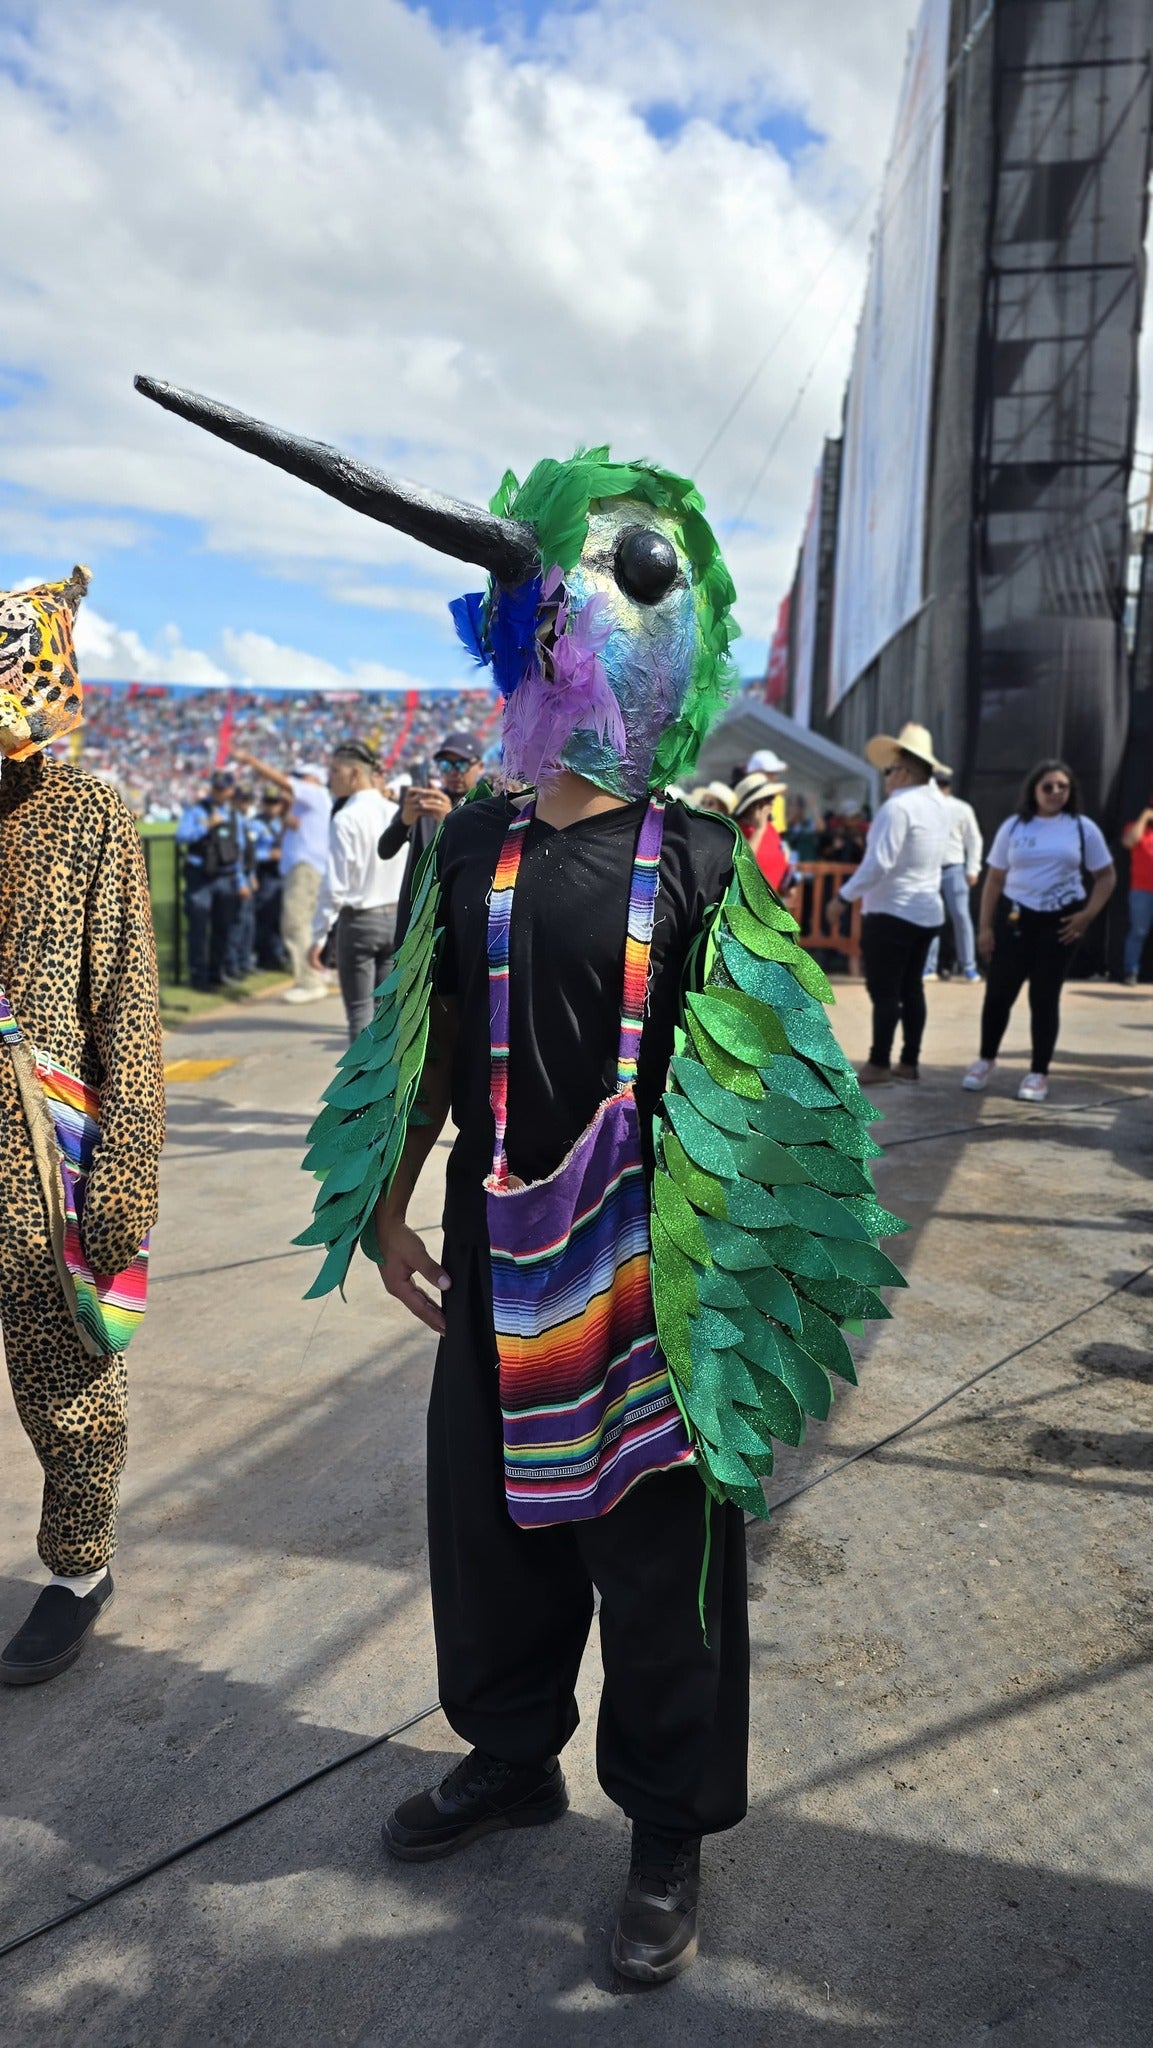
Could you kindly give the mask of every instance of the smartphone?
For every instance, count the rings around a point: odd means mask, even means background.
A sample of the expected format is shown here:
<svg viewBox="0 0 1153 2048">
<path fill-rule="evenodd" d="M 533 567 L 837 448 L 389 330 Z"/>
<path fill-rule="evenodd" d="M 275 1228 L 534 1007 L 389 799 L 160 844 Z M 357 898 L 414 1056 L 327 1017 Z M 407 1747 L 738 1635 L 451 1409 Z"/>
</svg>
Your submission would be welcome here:
<svg viewBox="0 0 1153 2048">
<path fill-rule="evenodd" d="M 412 770 L 412 787 L 420 789 L 430 789 L 433 785 L 433 772 L 431 760 L 424 758 L 414 763 Z"/>
</svg>

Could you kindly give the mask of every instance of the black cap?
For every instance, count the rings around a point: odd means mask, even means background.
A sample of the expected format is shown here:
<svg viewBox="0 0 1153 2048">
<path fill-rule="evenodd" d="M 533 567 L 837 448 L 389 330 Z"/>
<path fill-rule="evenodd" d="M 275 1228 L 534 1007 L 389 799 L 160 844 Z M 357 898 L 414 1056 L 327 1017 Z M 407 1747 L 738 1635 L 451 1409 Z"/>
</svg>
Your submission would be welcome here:
<svg viewBox="0 0 1153 2048">
<path fill-rule="evenodd" d="M 481 758 L 483 749 L 476 735 L 466 729 L 456 729 L 446 735 L 438 744 L 437 754 L 455 754 L 472 762 Z"/>
<path fill-rule="evenodd" d="M 232 771 L 225 769 L 218 769 L 212 773 L 210 786 L 214 789 L 225 789 L 234 788 L 236 781 L 236 776 Z"/>
</svg>

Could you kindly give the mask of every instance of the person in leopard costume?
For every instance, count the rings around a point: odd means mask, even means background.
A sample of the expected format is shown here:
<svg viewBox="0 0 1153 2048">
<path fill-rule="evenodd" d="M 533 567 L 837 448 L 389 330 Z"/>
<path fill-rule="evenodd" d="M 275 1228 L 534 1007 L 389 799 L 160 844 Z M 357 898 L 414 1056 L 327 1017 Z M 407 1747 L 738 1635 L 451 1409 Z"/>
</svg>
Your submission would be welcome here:
<svg viewBox="0 0 1153 2048">
<path fill-rule="evenodd" d="M 99 1094 L 100 1138 L 87 1182 L 80 1227 L 83 1255 L 95 1275 L 118 1274 L 135 1260 L 157 1215 L 159 1158 L 164 1135 L 164 1093 L 156 961 L 145 866 L 135 823 L 116 792 L 90 774 L 45 755 L 45 745 L 80 724 L 82 695 L 72 644 L 72 620 L 88 585 L 88 572 L 76 567 L 67 581 L 0 595 L 0 984 L 14 1021 L 10 1033 Z M 74 1661 L 109 1598 L 120 1478 L 126 1456 L 126 1375 L 123 1351 L 95 1357 L 81 1334 L 61 1276 L 49 1205 L 17 1064 L 0 1045 L 0 1143 L 3 1165 L 0 1217 L 0 1326 L 17 1412 L 45 1473 L 38 1551 L 53 1579 L 0 1656 L 0 1680 L 26 1684 L 54 1677 Z"/>
</svg>

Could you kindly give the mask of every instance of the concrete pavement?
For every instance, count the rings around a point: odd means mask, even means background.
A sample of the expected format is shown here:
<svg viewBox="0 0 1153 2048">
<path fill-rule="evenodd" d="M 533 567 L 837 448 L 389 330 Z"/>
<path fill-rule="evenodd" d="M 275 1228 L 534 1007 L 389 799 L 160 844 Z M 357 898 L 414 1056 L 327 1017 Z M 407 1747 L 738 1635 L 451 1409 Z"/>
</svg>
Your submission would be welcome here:
<svg viewBox="0 0 1153 2048">
<path fill-rule="evenodd" d="M 359 2043 L 726 2043 L 1139 2044 L 1152 2033 L 1149 1665 L 1153 1655 L 1153 1277 L 1151 997 L 1093 983 L 1071 989 L 1050 1104 L 1030 1109 L 1011 1095 L 1025 1052 L 1023 1016 L 1010 1033 L 1005 1079 L 977 1099 L 956 1086 L 974 1043 L 979 990 L 933 984 L 925 1081 L 881 1091 L 879 1192 L 913 1227 L 890 1247 L 912 1284 L 857 1348 L 862 1378 L 799 1452 L 782 1452 L 771 1495 L 790 1504 L 750 1539 L 754 1668 L 751 1817 L 706 1847 L 702 1954 L 693 1972 L 656 1994 L 620 1987 L 605 1959 L 628 1833 L 594 1780 L 595 1647 L 582 1677 L 587 1718 L 565 1757 L 574 1811 L 556 1828 L 487 1842 L 446 1866 L 397 1867 L 378 1855 L 377 1822 L 392 1799 L 442 1771 L 461 1748 L 439 1715 L 91 1913 L 0 1960 L 0 2041 L 104 2047 Z M 133 1347 L 134 1416 L 114 1606 L 76 1670 L 47 1688 L 0 1692 L 0 1944 L 409 1716 L 436 1696 L 423 1537 L 423 1406 L 433 1342 L 392 1306 L 363 1262 L 344 1302 L 302 1303 L 315 1261 L 288 1244 L 309 1210 L 299 1159 L 312 1105 L 340 1047 L 336 1002 L 295 1010 L 271 1002 L 178 1033 L 170 1057 L 233 1063 L 174 1087 L 150 1315 Z M 21 1619 L 35 1579 L 36 1467 L 8 1405 L 0 1405 L 0 1631 Z M 836 1025 L 854 1056 L 867 1047 L 864 992 L 843 986 Z M 418 1192 L 416 1220 L 435 1234 L 442 1146 Z"/>
</svg>

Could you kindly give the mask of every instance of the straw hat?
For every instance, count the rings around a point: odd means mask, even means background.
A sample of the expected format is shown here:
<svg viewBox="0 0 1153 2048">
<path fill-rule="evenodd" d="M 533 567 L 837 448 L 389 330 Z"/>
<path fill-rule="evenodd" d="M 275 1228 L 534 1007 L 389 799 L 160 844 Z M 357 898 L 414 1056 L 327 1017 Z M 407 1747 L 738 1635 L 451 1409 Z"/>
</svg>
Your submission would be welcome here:
<svg viewBox="0 0 1153 2048">
<path fill-rule="evenodd" d="M 732 816 L 737 819 L 752 806 L 786 792 L 786 784 L 767 774 L 755 773 L 746 776 L 737 783 L 733 791 Z"/>
<path fill-rule="evenodd" d="M 892 767 L 901 753 L 909 754 L 933 771 L 949 772 L 934 754 L 930 731 L 916 722 L 906 722 L 897 736 L 882 734 L 869 739 L 864 752 L 871 765 L 882 770 Z"/>
<path fill-rule="evenodd" d="M 732 814 L 734 803 L 734 791 L 728 786 L 717 779 L 707 784 L 698 786 L 692 791 L 690 800 L 695 807 L 701 807 L 707 799 L 711 799 L 727 816 Z"/>
</svg>

